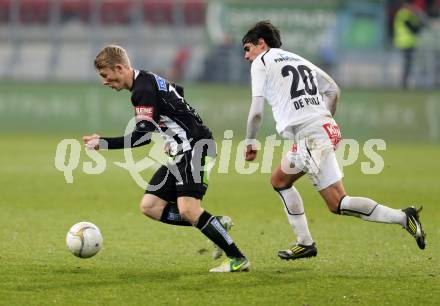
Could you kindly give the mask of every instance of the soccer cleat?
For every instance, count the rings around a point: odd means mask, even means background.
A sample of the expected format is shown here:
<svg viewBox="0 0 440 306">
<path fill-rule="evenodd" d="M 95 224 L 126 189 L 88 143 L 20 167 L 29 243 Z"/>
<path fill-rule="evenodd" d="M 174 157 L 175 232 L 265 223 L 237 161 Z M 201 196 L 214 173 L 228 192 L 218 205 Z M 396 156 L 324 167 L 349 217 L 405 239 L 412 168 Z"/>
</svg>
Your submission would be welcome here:
<svg viewBox="0 0 440 306">
<path fill-rule="evenodd" d="M 308 246 L 297 243 L 290 248 L 286 250 L 282 250 L 278 252 L 278 256 L 282 259 L 287 260 L 293 260 L 297 259 L 313 257 L 317 255 L 317 251 L 316 244 L 314 243 Z"/>
<path fill-rule="evenodd" d="M 247 272 L 249 271 L 250 263 L 247 258 L 229 258 L 225 259 L 221 265 L 217 267 L 211 269 L 210 272 Z"/>
<path fill-rule="evenodd" d="M 407 217 L 407 223 L 405 227 L 404 227 L 415 239 L 420 249 L 425 249 L 425 232 L 423 231 L 421 223 L 419 218 L 419 214 L 423 207 L 420 207 L 420 209 L 417 209 L 413 206 L 411 206 L 407 208 L 402 210 L 406 215 Z"/>
<path fill-rule="evenodd" d="M 228 216 L 219 216 L 218 219 L 223 228 L 228 232 L 232 227 L 234 225 L 231 218 Z M 213 249 L 212 256 L 214 260 L 218 259 L 222 256 L 223 252 L 223 250 L 218 246 L 214 243 L 213 245 Z"/>
</svg>

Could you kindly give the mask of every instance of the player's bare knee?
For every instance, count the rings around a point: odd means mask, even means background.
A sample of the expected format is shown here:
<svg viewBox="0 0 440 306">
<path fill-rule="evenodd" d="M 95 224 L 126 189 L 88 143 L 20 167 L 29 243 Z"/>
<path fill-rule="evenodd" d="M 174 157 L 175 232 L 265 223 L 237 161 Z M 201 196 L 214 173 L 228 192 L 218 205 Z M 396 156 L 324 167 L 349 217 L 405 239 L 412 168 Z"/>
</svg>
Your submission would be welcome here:
<svg viewBox="0 0 440 306">
<path fill-rule="evenodd" d="M 152 217 L 156 215 L 157 214 L 157 210 L 161 209 L 166 204 L 163 200 L 164 203 L 160 200 L 159 199 L 149 195 L 145 195 L 142 200 L 140 204 L 140 210 L 145 216 Z"/>
<path fill-rule="evenodd" d="M 187 221 L 194 224 L 198 219 L 203 210 L 201 207 L 200 200 L 194 199 L 196 198 L 189 198 L 191 197 L 184 199 L 182 198 L 178 199 L 178 207 L 180 215 Z"/>
<path fill-rule="evenodd" d="M 155 204 L 150 201 L 144 200 L 142 200 L 140 204 L 140 210 L 144 215 L 149 216 L 154 205 Z"/>
<path fill-rule="evenodd" d="M 324 197 L 324 200 L 326 204 L 328 209 L 331 213 L 338 214 L 339 214 L 339 201 L 336 199 L 338 198 L 328 197 Z"/>
<path fill-rule="evenodd" d="M 184 219 L 190 222 L 194 222 L 196 220 L 193 220 L 193 211 L 191 207 L 192 206 L 186 205 L 179 205 L 179 212 L 183 219 Z"/>
<path fill-rule="evenodd" d="M 328 203 L 327 201 L 327 204 L 329 211 L 335 214 L 340 214 L 339 211 L 339 207 L 338 203 L 332 203 L 334 202 Z"/>
<path fill-rule="evenodd" d="M 345 191 L 341 182 L 338 182 L 320 191 L 321 196 L 322 196 L 326 203 L 328 208 L 332 213 L 336 214 L 340 214 L 340 202 L 345 195 L 346 195 Z"/>
<path fill-rule="evenodd" d="M 277 174 L 273 173 L 270 180 L 272 187 L 276 189 L 282 188 L 286 188 L 291 187 L 291 183 L 287 180 L 283 180 L 285 179 L 279 177 Z"/>
</svg>

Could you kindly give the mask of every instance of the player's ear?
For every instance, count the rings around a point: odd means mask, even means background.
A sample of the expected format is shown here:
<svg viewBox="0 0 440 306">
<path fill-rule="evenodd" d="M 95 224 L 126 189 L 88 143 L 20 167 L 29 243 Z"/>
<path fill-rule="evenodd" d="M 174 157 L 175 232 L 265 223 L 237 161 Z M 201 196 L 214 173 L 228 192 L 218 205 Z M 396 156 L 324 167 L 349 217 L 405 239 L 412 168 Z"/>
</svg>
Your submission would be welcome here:
<svg viewBox="0 0 440 306">
<path fill-rule="evenodd" d="M 262 46 L 264 46 L 266 43 L 264 39 L 263 38 L 259 38 L 258 41 L 257 45 Z"/>
<path fill-rule="evenodd" d="M 124 68 L 122 64 L 117 64 L 113 67 L 115 68 L 113 69 L 115 72 L 122 73 L 123 69 Z"/>
</svg>

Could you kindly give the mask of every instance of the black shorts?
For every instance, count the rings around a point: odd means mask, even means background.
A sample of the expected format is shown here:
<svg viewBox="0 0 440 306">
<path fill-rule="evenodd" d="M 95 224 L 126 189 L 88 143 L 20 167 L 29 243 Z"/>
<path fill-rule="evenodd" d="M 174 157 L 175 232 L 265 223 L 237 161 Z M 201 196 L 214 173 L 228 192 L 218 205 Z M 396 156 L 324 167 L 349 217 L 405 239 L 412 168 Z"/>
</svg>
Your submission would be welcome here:
<svg viewBox="0 0 440 306">
<path fill-rule="evenodd" d="M 145 193 L 154 195 L 168 202 L 176 203 L 178 197 L 188 196 L 202 200 L 207 190 L 209 181 L 209 175 L 215 159 L 215 144 L 214 140 L 210 140 L 211 145 L 209 147 L 206 145 L 200 148 L 196 148 L 176 156 L 173 161 L 160 167 L 153 176 L 150 181 Z"/>
</svg>

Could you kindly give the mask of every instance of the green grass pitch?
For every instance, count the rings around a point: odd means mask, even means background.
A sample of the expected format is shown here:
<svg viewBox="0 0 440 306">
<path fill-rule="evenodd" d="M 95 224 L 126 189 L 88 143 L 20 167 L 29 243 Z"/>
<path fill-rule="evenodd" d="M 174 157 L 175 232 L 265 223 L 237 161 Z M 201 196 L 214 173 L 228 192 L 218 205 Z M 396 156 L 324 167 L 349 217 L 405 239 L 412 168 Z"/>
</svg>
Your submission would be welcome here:
<svg viewBox="0 0 440 306">
<path fill-rule="evenodd" d="M 279 199 L 269 186 L 267 174 L 242 175 L 214 173 L 203 207 L 215 214 L 228 214 L 234 218 L 233 238 L 252 261 L 252 272 L 222 275 L 208 273 L 208 269 L 218 264 L 210 258 L 210 245 L 196 229 L 165 225 L 148 219 L 139 213 L 138 204 L 143 192 L 125 171 L 109 163 L 122 160 L 121 152 L 105 152 L 109 160 L 108 170 L 97 176 L 84 174 L 79 170 L 74 171 L 74 183 L 69 185 L 64 182 L 63 174 L 53 167 L 54 150 L 60 137 L 19 137 L 5 136 L 1 138 L 7 145 L 0 150 L 1 198 L 0 305 L 291 305 L 378 305 L 433 305 L 438 303 L 440 237 L 438 201 L 440 194 L 438 183 L 439 164 L 430 162 L 426 157 L 438 154 L 439 146 L 423 145 L 411 148 L 405 145 L 390 145 L 384 156 L 386 168 L 382 174 L 373 176 L 361 175 L 359 162 L 345 169 L 346 187 L 352 195 L 365 195 L 394 207 L 402 207 L 412 203 L 425 206 L 421 217 L 428 236 L 428 247 L 423 251 L 418 249 L 414 240 L 399 226 L 371 223 L 348 217 L 332 215 L 305 178 L 298 186 L 304 200 L 312 234 L 318 245 L 318 257 L 310 260 L 283 262 L 276 257 L 277 250 L 286 247 L 293 239 Z M 64 240 L 68 227 L 81 220 L 89 220 L 100 226 L 104 239 L 104 247 L 96 257 L 89 259 L 78 259 L 67 251 Z M 409 162 L 408 156 L 419 162 Z"/>
<path fill-rule="evenodd" d="M 367 158 L 362 154 L 356 163 L 344 169 L 346 190 L 352 195 L 367 196 L 395 208 L 401 208 L 413 204 L 425 206 L 421 216 L 429 244 L 424 251 L 419 250 L 413 238 L 399 226 L 366 222 L 355 218 L 332 215 L 305 177 L 296 185 L 303 197 L 312 234 L 318 245 L 318 257 L 308 260 L 284 262 L 276 258 L 277 251 L 288 246 L 294 239 L 279 199 L 269 184 L 269 174 L 238 175 L 231 160 L 230 174 L 213 173 L 210 187 L 202 205 L 211 213 L 231 215 L 235 222 L 231 235 L 252 264 L 250 273 L 211 274 L 207 271 L 221 262 L 210 259 L 211 246 L 197 229 L 172 226 L 153 221 L 140 214 L 138 206 L 143 193 L 126 171 L 112 164 L 123 161 L 123 152 L 102 152 L 107 159 L 107 169 L 102 175 L 88 175 L 81 171 L 82 162 L 90 160 L 82 153 L 79 167 L 73 172 L 74 184 L 66 184 L 62 173 L 54 168 L 55 148 L 62 138 L 81 138 L 83 131 L 78 123 L 78 131 L 41 133 L 9 132 L 3 129 L 0 135 L 0 305 L 312 305 L 440 305 L 440 261 L 439 157 L 440 144 L 426 142 L 412 143 L 403 141 L 387 142 L 387 150 L 381 153 L 385 162 L 384 171 L 378 175 L 363 175 L 359 164 Z M 70 254 L 65 245 L 65 235 L 72 224 L 85 220 L 97 224 L 103 233 L 104 247 L 94 258 L 80 259 Z M 135 150 L 138 158 L 145 154 L 145 147 Z M 243 99 L 248 93 L 247 89 L 239 89 Z"/>
</svg>

